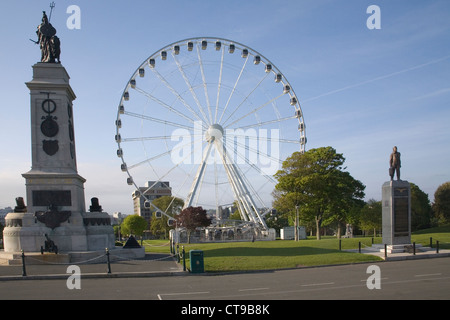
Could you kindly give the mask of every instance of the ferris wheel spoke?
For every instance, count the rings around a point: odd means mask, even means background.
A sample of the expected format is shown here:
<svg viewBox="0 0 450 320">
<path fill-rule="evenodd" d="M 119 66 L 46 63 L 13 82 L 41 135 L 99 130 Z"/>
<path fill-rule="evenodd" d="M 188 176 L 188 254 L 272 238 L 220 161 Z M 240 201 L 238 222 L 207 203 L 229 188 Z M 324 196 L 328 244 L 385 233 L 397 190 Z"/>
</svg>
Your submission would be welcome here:
<svg viewBox="0 0 450 320">
<path fill-rule="evenodd" d="M 149 187 L 144 191 L 144 195 L 146 193 L 154 187 L 158 181 L 160 181 L 164 179 L 173 171 L 177 168 L 190 157 L 191 157 L 194 151 L 195 150 L 191 150 L 187 155 L 172 167 L 161 176 L 157 177 L 159 178 L 157 182 L 156 180 L 155 183 Z"/>
<path fill-rule="evenodd" d="M 228 117 L 223 123 L 225 125 L 227 122 L 240 108 L 247 100 L 253 93 L 261 84 L 267 78 L 268 74 L 267 72 L 266 74 L 248 94 L 242 101 Z"/>
<path fill-rule="evenodd" d="M 234 94 L 234 93 L 239 82 L 244 71 L 246 66 L 249 59 L 249 56 L 247 56 L 238 76 L 236 81 L 230 94 L 226 104 L 220 118 L 218 122 L 221 123 L 223 117 L 229 105 L 231 99 Z"/>
<path fill-rule="evenodd" d="M 239 153 L 236 153 L 236 155 L 240 158 L 245 161 L 246 165 L 247 164 L 256 171 L 262 176 L 266 179 L 271 183 L 276 183 L 276 180 L 270 175 L 265 174 L 260 167 L 255 164 L 250 162 L 248 158 Z M 243 175 L 244 177 L 247 175 Z"/>
<path fill-rule="evenodd" d="M 191 112 L 193 116 L 197 118 L 197 120 L 203 122 L 201 118 L 186 101 L 176 89 L 159 73 L 156 68 L 151 68 L 151 69 L 156 75 L 166 86 L 179 101 Z"/>
<path fill-rule="evenodd" d="M 272 124 L 286 121 L 291 120 L 296 118 L 296 116 L 288 116 L 290 117 L 279 118 L 272 120 L 261 122 L 245 126 L 242 126 L 238 128 L 241 129 L 246 129 L 251 128 L 264 126 L 268 124 Z"/>
<path fill-rule="evenodd" d="M 243 116 L 239 118 L 233 122 L 224 127 L 224 129 L 226 129 L 242 120 L 251 115 L 256 113 L 256 112 L 260 110 L 266 106 L 272 103 L 283 96 L 285 94 L 283 93 L 278 96 L 270 100 L 256 108 L 251 111 Z"/>
<path fill-rule="evenodd" d="M 169 140 L 173 137 L 171 136 L 154 136 L 150 137 L 145 137 L 127 138 L 122 138 L 121 141 L 122 143 L 127 142 L 138 142 L 156 140 L 156 141 L 165 140 Z"/>
<path fill-rule="evenodd" d="M 173 113 L 174 113 L 179 116 L 192 123 L 194 123 L 194 120 L 188 117 L 182 113 L 178 111 L 169 105 L 157 98 L 152 95 L 144 90 L 136 86 L 135 89 L 138 92 L 144 95 L 150 99 L 154 101 L 166 109 Z"/>
<path fill-rule="evenodd" d="M 273 142 L 271 141 L 283 143 L 298 144 L 299 142 L 299 140 L 288 139 L 282 138 L 274 138 L 265 136 L 263 137 L 253 136 L 242 134 L 244 135 L 233 135 L 233 138 L 240 138 L 252 140 L 256 140 L 261 143 L 264 142 Z M 277 130 L 279 129 L 274 129 Z"/>
<path fill-rule="evenodd" d="M 152 117 L 127 111 L 125 111 L 124 114 L 132 117 L 139 118 L 145 120 L 162 124 L 174 127 L 182 128 L 185 129 L 189 130 L 193 129 L 189 126 L 184 125 L 177 123 L 165 120 Z"/>
<path fill-rule="evenodd" d="M 183 78 L 196 103 L 199 110 L 202 116 L 204 121 L 210 125 L 212 124 L 208 122 L 208 119 L 199 100 L 198 99 L 197 95 L 184 70 L 182 66 L 174 54 L 172 53 L 173 58 L 177 66 L 179 71 Z"/>
<path fill-rule="evenodd" d="M 153 161 L 165 156 L 169 155 L 176 150 L 180 149 L 184 149 L 185 147 L 190 146 L 194 143 L 195 143 L 195 139 L 193 142 L 189 142 L 184 144 L 180 144 L 174 147 L 174 148 L 158 154 L 146 159 L 139 162 L 130 166 L 127 166 L 128 169 L 131 170 L 142 165 L 146 163 L 150 163 Z M 195 148 L 191 148 L 191 150 L 187 156 L 183 158 L 183 161 L 192 155 L 192 154 L 195 150 Z"/>
<path fill-rule="evenodd" d="M 236 145 L 248 151 L 253 153 L 256 156 L 262 156 L 267 158 L 270 160 L 278 163 L 281 164 L 283 163 L 283 160 L 279 158 L 276 158 L 271 155 L 264 153 L 247 145 L 248 144 L 242 144 L 241 142 L 237 141 L 236 140 Z M 279 140 L 274 140 L 277 141 Z M 236 154 L 238 153 L 237 151 Z"/>
<path fill-rule="evenodd" d="M 207 107 L 209 115 L 209 123 L 212 124 L 213 117 L 212 119 L 212 117 L 211 106 L 208 91 L 207 85 L 204 68 L 203 62 L 200 50 L 199 44 L 197 42 L 197 52 L 199 64 L 200 67 L 203 84 L 204 91 Z"/>
<path fill-rule="evenodd" d="M 220 94 L 222 85 L 223 75 L 224 57 L 225 50 L 225 46 L 222 46 L 222 52 L 220 66 L 219 78 L 218 85 L 216 103 L 215 114 L 214 119 L 214 123 L 217 123 L 218 110 L 219 108 Z"/>
</svg>

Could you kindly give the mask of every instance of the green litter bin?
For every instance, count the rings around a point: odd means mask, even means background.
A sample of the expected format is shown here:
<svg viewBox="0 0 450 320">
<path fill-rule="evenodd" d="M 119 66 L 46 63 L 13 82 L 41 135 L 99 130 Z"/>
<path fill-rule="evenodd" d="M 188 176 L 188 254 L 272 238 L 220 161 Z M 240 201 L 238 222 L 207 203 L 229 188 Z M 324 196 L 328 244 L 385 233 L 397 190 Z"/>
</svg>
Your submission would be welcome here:
<svg viewBox="0 0 450 320">
<path fill-rule="evenodd" d="M 190 265 L 190 269 L 191 273 L 203 273 L 204 271 L 204 260 L 203 251 L 201 250 L 191 250 L 189 251 Z"/>
</svg>

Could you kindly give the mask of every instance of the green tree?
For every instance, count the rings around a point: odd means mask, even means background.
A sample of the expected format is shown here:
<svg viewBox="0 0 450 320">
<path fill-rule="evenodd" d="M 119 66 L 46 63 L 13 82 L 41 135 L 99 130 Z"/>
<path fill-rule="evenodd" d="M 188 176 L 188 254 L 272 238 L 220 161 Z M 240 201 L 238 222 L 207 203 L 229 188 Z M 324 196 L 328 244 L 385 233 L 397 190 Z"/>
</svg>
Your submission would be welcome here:
<svg viewBox="0 0 450 320">
<path fill-rule="evenodd" d="M 206 211 L 201 207 L 189 207 L 182 210 L 180 214 L 176 216 L 177 223 L 178 227 L 182 227 L 186 228 L 188 236 L 188 243 L 190 243 L 190 237 L 193 230 L 194 232 L 196 228 L 209 226 L 211 223 L 211 219 L 207 217 Z"/>
<path fill-rule="evenodd" d="M 348 172 L 337 170 L 334 172 L 335 180 L 335 184 L 334 197 L 333 201 L 330 201 L 328 219 L 326 219 L 337 226 L 337 235 L 340 239 L 341 232 L 341 228 L 345 226 L 347 222 L 354 220 L 354 213 L 358 208 L 361 209 L 365 204 L 363 200 L 365 186 L 360 181 L 353 178 Z"/>
<path fill-rule="evenodd" d="M 411 227 L 412 231 L 414 231 L 431 227 L 432 209 L 428 195 L 424 192 L 416 185 L 414 183 L 410 183 L 411 189 Z"/>
<path fill-rule="evenodd" d="M 439 186 L 435 192 L 434 197 L 433 209 L 435 217 L 437 218 L 440 225 L 450 222 L 450 181 Z"/>
<path fill-rule="evenodd" d="M 238 202 L 236 199 L 234 202 L 233 200 L 233 207 L 232 205 L 233 212 L 230 216 L 229 218 L 233 220 L 240 220 L 242 219 L 240 213 Z"/>
<path fill-rule="evenodd" d="M 174 217 L 180 213 L 183 207 L 184 203 L 182 199 L 174 197 L 168 196 L 164 196 L 153 200 L 152 203 L 158 208 L 164 211 L 167 215 Z M 150 224 L 150 231 L 155 235 L 162 235 L 167 239 L 169 230 L 174 228 L 174 226 L 169 226 L 168 223 L 169 218 L 165 215 L 162 215 L 161 218 L 156 218 L 156 212 L 154 212 L 153 217 Z"/>
<path fill-rule="evenodd" d="M 382 226 L 382 205 L 381 201 L 377 201 L 371 198 L 364 206 L 360 211 L 359 220 L 359 225 L 361 229 L 365 231 L 369 231 L 373 230 L 373 235 L 376 236 L 376 229 L 381 230 Z"/>
<path fill-rule="evenodd" d="M 144 217 L 142 217 L 138 215 L 128 215 L 123 221 L 121 225 L 121 230 L 122 234 L 142 236 L 143 232 L 147 229 L 147 222 Z"/>
<path fill-rule="evenodd" d="M 315 221 L 316 235 L 317 239 L 320 239 L 320 229 L 324 219 L 333 219 L 341 223 L 345 220 L 345 213 L 364 197 L 365 186 L 359 181 L 354 179 L 343 167 L 345 158 L 332 147 L 324 147 L 310 150 L 303 153 L 296 152 L 284 161 L 281 169 L 274 175 L 278 182 L 275 187 L 274 198 L 274 206 L 277 210 L 290 212 L 291 218 L 295 212 L 295 207 L 299 206 L 300 220 Z"/>
<path fill-rule="evenodd" d="M 270 228 L 275 228 L 273 229 L 279 230 L 289 225 L 288 219 L 283 215 L 282 215 L 277 212 L 278 213 L 268 215 L 265 219 L 266 221 L 267 226 Z"/>
</svg>

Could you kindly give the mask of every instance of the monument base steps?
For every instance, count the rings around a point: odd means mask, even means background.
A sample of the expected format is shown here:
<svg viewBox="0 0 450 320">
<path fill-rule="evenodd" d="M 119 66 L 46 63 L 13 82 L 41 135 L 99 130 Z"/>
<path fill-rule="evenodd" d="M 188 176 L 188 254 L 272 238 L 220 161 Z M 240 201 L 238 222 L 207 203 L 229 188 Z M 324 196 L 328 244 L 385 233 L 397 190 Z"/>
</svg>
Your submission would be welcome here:
<svg viewBox="0 0 450 320">
<path fill-rule="evenodd" d="M 413 253 L 413 244 L 398 244 L 394 245 L 387 245 L 386 249 L 388 253 L 405 253 L 403 252 Z M 379 251 L 384 253 L 385 248 L 383 244 L 375 244 L 371 247 Z M 420 244 L 416 244 L 415 247 L 416 251 L 422 251 L 422 245 Z"/>
</svg>

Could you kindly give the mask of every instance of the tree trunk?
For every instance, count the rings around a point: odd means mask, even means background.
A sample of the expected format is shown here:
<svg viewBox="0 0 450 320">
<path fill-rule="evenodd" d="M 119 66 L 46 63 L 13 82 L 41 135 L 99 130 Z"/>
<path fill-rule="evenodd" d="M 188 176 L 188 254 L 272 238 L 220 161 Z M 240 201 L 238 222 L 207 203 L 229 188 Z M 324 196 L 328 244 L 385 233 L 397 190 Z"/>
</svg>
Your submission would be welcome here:
<svg viewBox="0 0 450 320">
<path fill-rule="evenodd" d="M 315 218 L 316 224 L 316 236 L 317 240 L 321 240 L 320 229 L 322 218 L 322 214 L 319 213 Z"/>
</svg>

